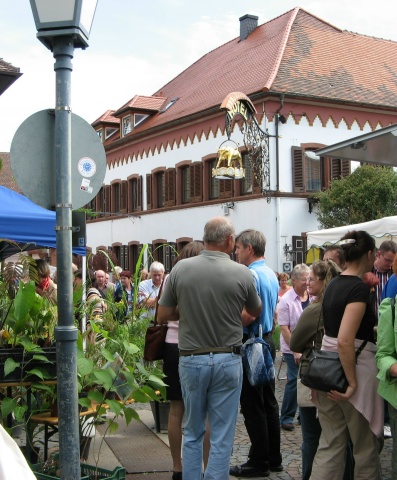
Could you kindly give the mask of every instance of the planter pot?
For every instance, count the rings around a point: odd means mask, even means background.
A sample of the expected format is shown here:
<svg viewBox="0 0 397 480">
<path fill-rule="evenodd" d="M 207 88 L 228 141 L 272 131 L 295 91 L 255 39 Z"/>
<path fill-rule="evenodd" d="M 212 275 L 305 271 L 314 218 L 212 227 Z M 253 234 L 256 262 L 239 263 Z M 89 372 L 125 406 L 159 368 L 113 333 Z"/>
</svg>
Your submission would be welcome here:
<svg viewBox="0 0 397 480">
<path fill-rule="evenodd" d="M 168 419 L 170 408 L 170 402 L 164 402 L 150 401 L 152 412 L 155 420 L 156 430 L 158 433 L 162 430 L 168 430 Z"/>
<path fill-rule="evenodd" d="M 48 362 L 33 358 L 35 354 L 30 352 L 26 352 L 23 348 L 10 348 L 0 349 L 0 383 L 18 382 L 25 381 L 34 381 L 41 380 L 36 375 L 28 375 L 27 372 L 35 368 L 43 368 L 49 373 L 50 377 L 49 379 L 56 379 L 56 347 L 48 347 L 43 349 L 42 347 L 43 353 L 38 353 L 35 355 L 45 355 L 48 360 Z M 8 358 L 12 358 L 15 362 L 21 364 L 14 371 L 5 376 L 4 373 L 4 367 L 5 363 Z"/>
</svg>

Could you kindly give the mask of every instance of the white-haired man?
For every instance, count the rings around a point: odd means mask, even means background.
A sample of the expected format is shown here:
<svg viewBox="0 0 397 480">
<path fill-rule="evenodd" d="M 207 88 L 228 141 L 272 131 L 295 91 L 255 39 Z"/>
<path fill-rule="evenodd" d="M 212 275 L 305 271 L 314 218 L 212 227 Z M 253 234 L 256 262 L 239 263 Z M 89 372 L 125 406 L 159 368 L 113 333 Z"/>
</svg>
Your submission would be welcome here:
<svg viewBox="0 0 397 480">
<path fill-rule="evenodd" d="M 159 262 L 155 261 L 150 266 L 150 279 L 140 282 L 138 290 L 138 300 L 141 306 L 145 307 L 148 313 L 143 316 L 154 316 L 157 302 L 157 299 L 164 274 L 165 269 L 163 264 Z"/>
</svg>

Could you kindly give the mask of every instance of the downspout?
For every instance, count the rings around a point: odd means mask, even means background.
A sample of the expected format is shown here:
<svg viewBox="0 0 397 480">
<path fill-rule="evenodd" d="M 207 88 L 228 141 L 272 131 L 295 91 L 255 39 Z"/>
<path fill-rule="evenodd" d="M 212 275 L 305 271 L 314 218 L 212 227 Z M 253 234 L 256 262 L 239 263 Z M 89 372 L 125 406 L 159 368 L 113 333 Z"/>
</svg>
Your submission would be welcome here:
<svg viewBox="0 0 397 480">
<path fill-rule="evenodd" d="M 281 201 L 280 196 L 276 196 L 276 233 L 277 269 L 279 272 L 282 265 L 281 252 L 281 222 L 280 211 Z M 279 109 L 275 113 L 275 127 L 276 149 L 276 192 L 279 192 L 279 117 L 279 113 L 283 107 L 284 101 L 284 94 L 280 94 L 280 105 Z"/>
</svg>

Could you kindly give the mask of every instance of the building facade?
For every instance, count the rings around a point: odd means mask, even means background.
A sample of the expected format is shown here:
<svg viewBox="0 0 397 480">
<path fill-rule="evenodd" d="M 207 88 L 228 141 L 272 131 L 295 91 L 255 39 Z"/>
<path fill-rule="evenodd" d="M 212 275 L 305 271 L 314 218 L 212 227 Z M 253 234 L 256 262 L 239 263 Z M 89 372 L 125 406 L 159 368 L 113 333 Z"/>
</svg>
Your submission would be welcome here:
<svg viewBox="0 0 397 480">
<path fill-rule="evenodd" d="M 316 156 L 317 149 L 397 122 L 397 43 L 340 30 L 299 7 L 259 26 L 257 16 L 246 15 L 240 19 L 240 36 L 204 56 L 150 97 L 137 95 L 117 110 L 109 110 L 92 124 L 103 140 L 107 157 L 107 169 L 103 188 L 88 206 L 96 214 L 87 224 L 88 245 L 94 250 L 111 248 L 123 268 L 134 270 L 142 245 L 148 244 L 149 256 L 164 263 L 169 271 L 174 256 L 188 241 L 201 239 L 205 222 L 213 216 L 229 215 L 238 232 L 249 227 L 263 231 L 267 239 L 266 257 L 271 268 L 279 272 L 305 260 L 305 232 L 318 229 L 314 204 L 308 197 L 317 191 L 328 188 L 331 180 L 348 175 L 354 167 L 349 161 Z M 242 179 L 216 179 L 212 174 L 218 164 L 219 150 L 227 146 L 240 152 L 245 175 Z M 260 144 L 263 148 L 261 159 L 251 148 Z"/>
</svg>

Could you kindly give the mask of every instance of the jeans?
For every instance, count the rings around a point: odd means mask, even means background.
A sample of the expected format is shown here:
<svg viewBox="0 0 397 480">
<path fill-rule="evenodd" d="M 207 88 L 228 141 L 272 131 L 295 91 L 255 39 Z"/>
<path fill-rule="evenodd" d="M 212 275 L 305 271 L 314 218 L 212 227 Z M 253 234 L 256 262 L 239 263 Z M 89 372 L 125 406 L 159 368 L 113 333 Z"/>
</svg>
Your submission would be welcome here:
<svg viewBox="0 0 397 480">
<path fill-rule="evenodd" d="M 299 411 L 302 435 L 302 480 L 309 480 L 311 475 L 313 462 L 318 446 L 321 433 L 321 427 L 317 415 L 317 409 L 314 407 L 300 407 Z"/>
<path fill-rule="evenodd" d="M 287 365 L 287 382 L 285 387 L 281 410 L 281 414 L 280 421 L 281 425 L 286 424 L 292 424 L 297 410 L 297 379 L 299 367 L 295 362 L 293 354 L 288 353 L 284 353 L 283 355 Z"/>
<path fill-rule="evenodd" d="M 248 453 L 249 462 L 264 471 L 268 470 L 269 466 L 279 466 L 282 462 L 282 457 L 280 451 L 280 435 L 279 408 L 277 400 L 275 396 L 275 380 L 270 384 L 262 386 L 251 386 L 243 369 L 243 383 L 240 402 L 245 424 L 251 443 L 249 454 Z M 271 334 L 263 338 L 270 345 L 272 356 L 275 356 L 274 343 Z"/>
<path fill-rule="evenodd" d="M 242 382 L 242 365 L 241 356 L 227 353 L 217 354 L 180 356 L 179 371 L 185 408 L 185 422 L 183 446 L 183 480 L 202 480 L 202 466 L 203 444 L 207 414 L 211 430 L 210 435 L 210 452 L 208 464 L 204 476 L 204 480 L 229 480 L 230 459 L 233 447 L 238 408 Z"/>
</svg>

